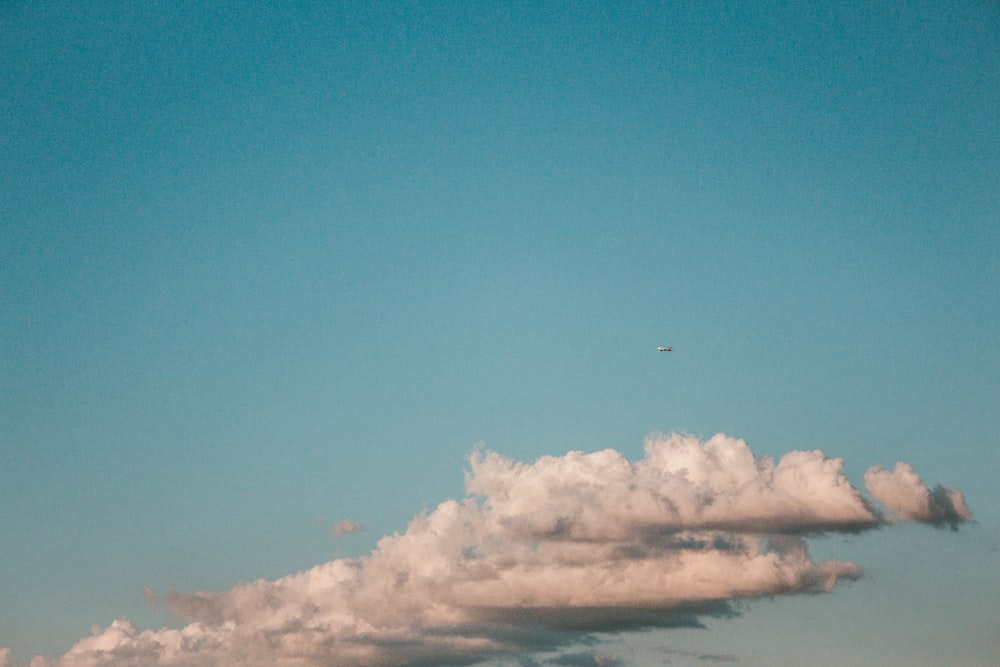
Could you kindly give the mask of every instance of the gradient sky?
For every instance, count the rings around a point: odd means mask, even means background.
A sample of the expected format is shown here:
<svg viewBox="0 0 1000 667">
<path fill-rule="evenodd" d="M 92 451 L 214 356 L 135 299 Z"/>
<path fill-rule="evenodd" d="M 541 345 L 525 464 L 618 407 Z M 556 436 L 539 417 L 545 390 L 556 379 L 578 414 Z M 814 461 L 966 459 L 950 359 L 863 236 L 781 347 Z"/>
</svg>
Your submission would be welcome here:
<svg viewBox="0 0 1000 667">
<path fill-rule="evenodd" d="M 520 658 L 522 664 L 594 664 L 595 649 L 630 664 L 674 664 L 983 665 L 1000 652 L 995 623 L 1000 614 L 1000 274 L 1000 11 L 995 3 L 416 3 L 14 2 L 0 8 L 0 641 L 17 661 L 61 654 L 80 638 L 122 616 L 147 629 L 173 623 L 168 610 L 147 604 L 142 591 L 225 591 L 241 580 L 274 579 L 340 557 L 362 556 L 418 513 L 463 494 L 463 472 L 477 443 L 515 460 L 613 448 L 637 460 L 650 432 L 742 437 L 759 456 L 814 449 L 845 460 L 845 473 L 860 488 L 867 466 L 908 461 L 928 482 L 962 490 L 976 520 L 956 532 L 909 525 L 812 540 L 814 557 L 856 561 L 866 574 L 825 594 L 749 602 L 738 618 L 706 620 L 707 629 L 607 635 L 603 644 Z M 332 528 L 345 518 L 366 529 L 337 537 Z"/>
</svg>

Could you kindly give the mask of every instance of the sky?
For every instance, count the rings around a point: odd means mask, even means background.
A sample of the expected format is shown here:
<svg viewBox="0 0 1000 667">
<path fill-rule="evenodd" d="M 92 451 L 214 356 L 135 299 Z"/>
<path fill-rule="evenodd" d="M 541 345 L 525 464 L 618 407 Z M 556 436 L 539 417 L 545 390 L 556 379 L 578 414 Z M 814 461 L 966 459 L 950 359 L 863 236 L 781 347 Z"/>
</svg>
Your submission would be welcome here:
<svg viewBox="0 0 1000 667">
<path fill-rule="evenodd" d="M 0 666 L 199 665 L 749 665 L 989 665 L 1000 652 L 995 620 L 1000 614 L 1000 273 L 1000 12 L 994 2 L 826 3 L 135 2 L 14 2 L 0 6 Z"/>
</svg>

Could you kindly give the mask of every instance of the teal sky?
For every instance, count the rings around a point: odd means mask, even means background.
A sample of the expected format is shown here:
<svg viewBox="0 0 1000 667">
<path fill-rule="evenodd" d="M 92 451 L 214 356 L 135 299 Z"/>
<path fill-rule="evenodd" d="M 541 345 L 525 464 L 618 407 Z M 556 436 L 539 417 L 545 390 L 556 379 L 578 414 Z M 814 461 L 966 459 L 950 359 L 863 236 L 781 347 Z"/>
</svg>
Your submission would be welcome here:
<svg viewBox="0 0 1000 667">
<path fill-rule="evenodd" d="M 338 557 L 363 555 L 421 511 L 463 494 L 463 470 L 476 443 L 517 460 L 611 447 L 635 459 L 652 431 L 740 437 L 760 456 L 815 449 L 845 460 L 845 472 L 859 488 L 867 466 L 907 461 L 929 482 L 962 490 L 977 521 L 956 531 L 900 526 L 814 541 L 816 555 L 858 562 L 867 574 L 824 595 L 751 602 L 738 618 L 711 620 L 707 629 L 609 635 L 607 651 L 632 664 L 692 664 L 729 659 L 748 665 L 797 664 L 819 646 L 828 665 L 986 664 L 1000 649 L 985 620 L 1000 616 L 1000 448 L 1000 11 L 994 3 L 431 3 L 9 2 L 0 11 L 0 641 L 17 661 L 62 654 L 80 638 L 122 616 L 151 629 L 174 622 L 166 609 L 147 606 L 142 590 L 224 591 L 242 580 L 273 579 Z M 345 518 L 366 526 L 363 532 L 335 538 L 330 528 Z"/>
</svg>

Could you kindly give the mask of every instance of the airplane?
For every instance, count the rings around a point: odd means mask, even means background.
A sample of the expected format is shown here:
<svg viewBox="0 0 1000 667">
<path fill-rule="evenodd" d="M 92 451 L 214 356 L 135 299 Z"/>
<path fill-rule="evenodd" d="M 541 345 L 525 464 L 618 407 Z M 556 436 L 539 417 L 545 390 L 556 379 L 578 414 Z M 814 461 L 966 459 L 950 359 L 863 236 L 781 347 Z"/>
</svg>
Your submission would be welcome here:
<svg viewBox="0 0 1000 667">
<path fill-rule="evenodd" d="M 657 347 L 658 351 L 665 352 L 672 352 L 674 348 L 670 347 Z"/>
</svg>

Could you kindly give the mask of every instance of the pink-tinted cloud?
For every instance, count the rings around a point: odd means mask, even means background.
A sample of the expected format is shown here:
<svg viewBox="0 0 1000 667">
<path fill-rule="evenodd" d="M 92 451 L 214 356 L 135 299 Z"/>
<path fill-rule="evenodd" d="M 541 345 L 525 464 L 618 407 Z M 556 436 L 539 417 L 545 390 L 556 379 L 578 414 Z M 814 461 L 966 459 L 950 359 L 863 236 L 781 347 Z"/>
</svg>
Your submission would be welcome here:
<svg viewBox="0 0 1000 667">
<path fill-rule="evenodd" d="M 332 531 L 333 535 L 339 538 L 352 534 L 361 532 L 365 529 L 364 525 L 347 519 L 345 519 L 333 526 Z"/>
<path fill-rule="evenodd" d="M 879 466 L 873 466 L 865 474 L 864 478 L 867 489 L 878 501 L 899 518 L 933 524 L 949 524 L 954 528 L 960 523 L 967 521 L 971 518 L 971 512 L 965 504 L 963 493 L 938 485 L 932 490 L 928 488 L 920 477 L 909 464 L 899 461 L 891 472 Z"/>
<path fill-rule="evenodd" d="M 852 562 L 811 560 L 803 535 L 828 530 L 858 530 L 883 524 L 881 514 L 844 476 L 841 461 L 818 452 L 791 452 L 777 461 L 755 457 L 744 442 L 720 434 L 703 443 L 689 436 L 657 436 L 648 439 L 644 459 L 634 462 L 611 450 L 587 454 L 578 452 L 521 464 L 484 450 L 473 453 L 466 481 L 468 495 L 414 517 L 404 533 L 383 537 L 368 557 L 336 560 L 274 581 L 245 582 L 224 593 L 168 593 L 165 604 L 183 621 L 182 627 L 141 631 L 123 619 L 79 642 L 58 660 L 35 659 L 31 667 L 165 666 L 170 665 L 398 666 L 424 664 L 469 664 L 498 654 L 556 649 L 595 631 L 698 625 L 699 617 L 732 615 L 731 601 L 774 595 L 829 591 L 840 580 L 858 578 L 862 570 Z M 875 472 L 875 494 L 895 513 L 918 488 L 901 474 Z"/>
<path fill-rule="evenodd" d="M 154 611 L 157 611 L 158 607 L 158 600 L 156 594 L 152 588 L 146 585 L 143 590 L 143 595 L 146 602 L 149 608 Z"/>
<path fill-rule="evenodd" d="M 879 523 L 880 516 L 843 475 L 841 459 L 828 459 L 819 451 L 787 453 L 778 463 L 767 457 L 755 458 L 746 443 L 720 434 L 703 443 L 690 436 L 653 436 L 647 440 L 644 459 L 633 463 L 612 449 L 590 454 L 571 452 L 561 457 L 544 457 L 531 464 L 513 462 L 493 453 L 475 453 L 466 486 L 471 493 L 485 496 L 492 510 L 491 519 L 511 530 L 539 537 L 601 541 L 626 539 L 643 530 L 719 529 L 729 531 L 771 532 L 868 527 Z"/>
</svg>

